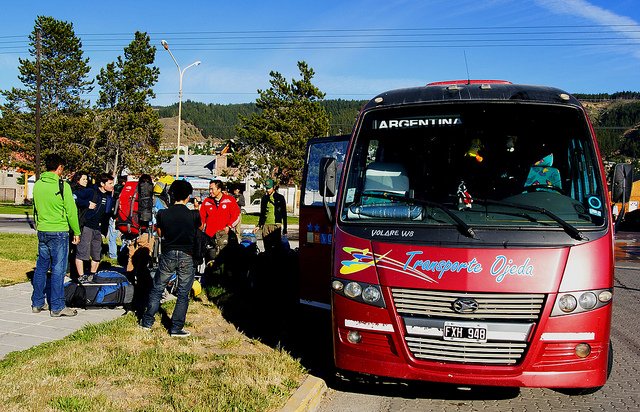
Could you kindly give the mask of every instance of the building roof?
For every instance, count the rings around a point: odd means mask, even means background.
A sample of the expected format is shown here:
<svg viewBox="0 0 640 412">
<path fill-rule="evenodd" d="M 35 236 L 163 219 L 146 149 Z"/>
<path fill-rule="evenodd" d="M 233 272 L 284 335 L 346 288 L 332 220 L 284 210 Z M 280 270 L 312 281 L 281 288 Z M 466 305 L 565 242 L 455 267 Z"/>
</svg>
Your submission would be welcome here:
<svg viewBox="0 0 640 412">
<path fill-rule="evenodd" d="M 190 155 L 180 154 L 179 173 L 180 176 L 191 177 L 200 177 L 212 179 L 212 178 L 216 177 L 216 155 Z M 160 164 L 161 167 L 164 172 L 170 175 L 174 175 L 176 172 L 176 155 L 173 155 L 170 161 Z"/>
</svg>

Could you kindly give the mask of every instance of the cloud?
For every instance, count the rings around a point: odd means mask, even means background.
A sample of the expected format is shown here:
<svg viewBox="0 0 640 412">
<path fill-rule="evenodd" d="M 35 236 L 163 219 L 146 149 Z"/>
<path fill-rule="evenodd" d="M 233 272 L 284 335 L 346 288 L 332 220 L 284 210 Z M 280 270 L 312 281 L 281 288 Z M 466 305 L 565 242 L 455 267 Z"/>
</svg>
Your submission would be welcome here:
<svg viewBox="0 0 640 412">
<path fill-rule="evenodd" d="M 557 14 L 564 14 L 583 18 L 596 24 L 610 26 L 610 30 L 617 32 L 621 36 L 631 40 L 640 41 L 640 24 L 631 18 L 619 15 L 611 11 L 590 3 L 585 0 L 536 0 L 537 4 Z M 627 50 L 631 51 L 636 58 L 640 58 L 640 46 L 630 46 Z"/>
</svg>

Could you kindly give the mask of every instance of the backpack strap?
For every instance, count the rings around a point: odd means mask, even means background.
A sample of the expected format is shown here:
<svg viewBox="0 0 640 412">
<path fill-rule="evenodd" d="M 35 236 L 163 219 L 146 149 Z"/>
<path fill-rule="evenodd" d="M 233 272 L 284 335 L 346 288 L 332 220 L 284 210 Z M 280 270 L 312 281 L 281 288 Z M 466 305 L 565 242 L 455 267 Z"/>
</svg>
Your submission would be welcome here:
<svg viewBox="0 0 640 412">
<path fill-rule="evenodd" d="M 60 194 L 61 197 L 64 203 L 64 182 L 61 177 L 60 179 L 59 177 L 58 185 L 59 183 L 59 192 L 56 194 Z"/>
<path fill-rule="evenodd" d="M 127 232 L 131 234 L 131 226 L 133 225 L 134 209 L 134 205 L 136 201 L 138 196 L 138 191 L 136 186 L 136 189 L 133 194 L 130 198 L 129 210 L 129 214 L 127 218 Z"/>
</svg>

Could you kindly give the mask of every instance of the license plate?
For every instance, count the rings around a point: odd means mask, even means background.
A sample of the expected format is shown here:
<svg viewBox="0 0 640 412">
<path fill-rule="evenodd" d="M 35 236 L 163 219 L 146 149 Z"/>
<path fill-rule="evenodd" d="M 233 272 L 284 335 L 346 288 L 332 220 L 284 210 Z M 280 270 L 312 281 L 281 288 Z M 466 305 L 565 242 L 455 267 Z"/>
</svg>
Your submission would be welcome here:
<svg viewBox="0 0 640 412">
<path fill-rule="evenodd" d="M 483 343 L 487 341 L 487 328 L 486 324 L 459 323 L 453 322 L 444 322 L 443 339 L 448 341 L 471 342 L 479 342 Z"/>
</svg>

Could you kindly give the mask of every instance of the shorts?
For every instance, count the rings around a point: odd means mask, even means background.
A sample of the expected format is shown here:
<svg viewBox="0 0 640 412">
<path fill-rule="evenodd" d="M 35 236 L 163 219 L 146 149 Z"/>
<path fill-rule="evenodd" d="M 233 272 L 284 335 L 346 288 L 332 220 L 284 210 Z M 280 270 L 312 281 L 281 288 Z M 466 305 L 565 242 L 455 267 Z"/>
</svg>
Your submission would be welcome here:
<svg viewBox="0 0 640 412">
<path fill-rule="evenodd" d="M 76 259 L 85 261 L 90 259 L 97 262 L 101 261 L 102 243 L 102 236 L 99 229 L 94 229 L 84 226 L 82 230 L 80 241 L 77 247 Z"/>
</svg>

